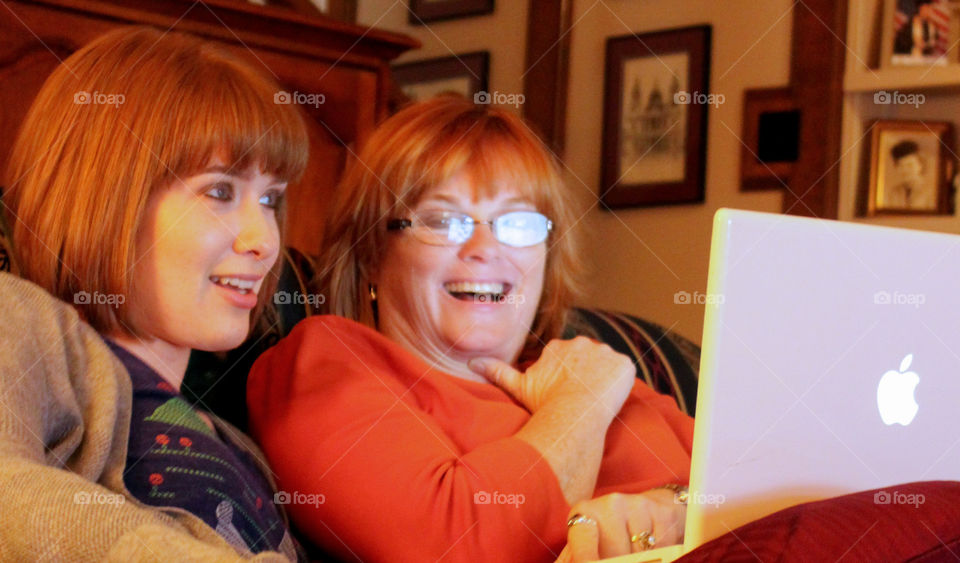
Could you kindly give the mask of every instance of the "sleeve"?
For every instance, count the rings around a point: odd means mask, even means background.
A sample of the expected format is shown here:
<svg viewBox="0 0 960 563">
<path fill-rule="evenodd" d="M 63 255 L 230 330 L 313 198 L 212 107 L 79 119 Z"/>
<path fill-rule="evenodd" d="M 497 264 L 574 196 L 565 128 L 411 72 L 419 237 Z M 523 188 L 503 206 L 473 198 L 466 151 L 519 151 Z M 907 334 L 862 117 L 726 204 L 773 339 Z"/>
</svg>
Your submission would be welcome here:
<svg viewBox="0 0 960 563">
<path fill-rule="evenodd" d="M 0 525 L 0 559 L 84 561 L 177 560 L 233 561 L 241 558 L 209 528 L 182 523 L 155 510 L 146 509 L 96 481 L 125 448 L 115 448 L 127 439 L 126 432 L 113 432 L 117 415 L 116 401 L 109 405 L 109 397 L 118 394 L 116 370 L 122 369 L 96 333 L 78 318 L 75 311 L 31 284 L 0 273 L 0 298 L 4 305 L 4 318 L 0 325 L 0 487 L 3 491 L 3 508 Z M 94 389 L 108 396 L 107 401 L 93 401 Z M 286 561 L 275 554 L 266 554 L 262 560 Z"/>
<path fill-rule="evenodd" d="M 552 470 L 535 449 L 519 439 L 509 437 L 471 447 L 455 444 L 430 411 L 450 405 L 420 405 L 407 385 L 429 385 L 418 381 L 417 368 L 368 328 L 341 319 L 333 322 L 317 316 L 304 322 L 255 364 L 248 385 L 251 427 L 278 476 L 281 495 L 287 495 L 295 523 L 311 540 L 344 557 L 373 561 L 553 561 L 565 542 L 567 505 Z M 483 424 L 466 416 L 462 424 Z"/>
</svg>

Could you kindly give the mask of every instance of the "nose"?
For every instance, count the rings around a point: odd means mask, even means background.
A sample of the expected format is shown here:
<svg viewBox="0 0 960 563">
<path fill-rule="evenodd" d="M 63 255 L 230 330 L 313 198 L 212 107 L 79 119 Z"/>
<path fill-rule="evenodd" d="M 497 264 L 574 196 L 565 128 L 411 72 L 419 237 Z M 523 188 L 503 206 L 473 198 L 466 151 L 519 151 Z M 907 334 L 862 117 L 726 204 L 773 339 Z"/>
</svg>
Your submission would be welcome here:
<svg viewBox="0 0 960 563">
<path fill-rule="evenodd" d="M 273 210 L 263 206 L 254 197 L 252 201 L 247 201 L 238 208 L 237 234 L 233 244 L 234 251 L 240 254 L 252 254 L 255 258 L 272 266 L 279 252 L 280 237 L 278 224 Z"/>
<path fill-rule="evenodd" d="M 474 226 L 473 232 L 471 236 L 460 248 L 458 254 L 461 259 L 467 261 L 487 261 L 491 260 L 497 256 L 501 250 L 501 243 L 495 238 L 490 224 L 477 222 Z"/>
</svg>

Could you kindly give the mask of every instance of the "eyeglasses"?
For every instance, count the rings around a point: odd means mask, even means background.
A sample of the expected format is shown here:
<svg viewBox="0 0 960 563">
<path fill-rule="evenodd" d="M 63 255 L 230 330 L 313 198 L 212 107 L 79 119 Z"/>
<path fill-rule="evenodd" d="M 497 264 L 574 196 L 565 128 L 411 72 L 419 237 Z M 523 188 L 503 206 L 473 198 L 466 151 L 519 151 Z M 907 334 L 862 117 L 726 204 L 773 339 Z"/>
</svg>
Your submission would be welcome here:
<svg viewBox="0 0 960 563">
<path fill-rule="evenodd" d="M 417 240 L 426 244 L 438 246 L 453 246 L 463 244 L 471 238 L 477 224 L 488 225 L 497 241 L 512 247 L 528 247 L 544 242 L 553 226 L 552 222 L 543 214 L 532 211 L 517 211 L 505 213 L 487 221 L 479 221 L 466 214 L 439 210 L 428 210 L 414 215 L 411 219 L 393 219 L 388 221 L 387 226 L 388 230 L 398 230 L 409 229 Z"/>
</svg>

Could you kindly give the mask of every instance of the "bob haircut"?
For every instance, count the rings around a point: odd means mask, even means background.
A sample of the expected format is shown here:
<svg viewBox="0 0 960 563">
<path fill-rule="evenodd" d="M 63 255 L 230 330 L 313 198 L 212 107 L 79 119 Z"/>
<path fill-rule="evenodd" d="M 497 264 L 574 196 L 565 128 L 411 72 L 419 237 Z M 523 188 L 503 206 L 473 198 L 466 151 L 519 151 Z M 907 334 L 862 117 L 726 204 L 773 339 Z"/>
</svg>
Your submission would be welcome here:
<svg viewBox="0 0 960 563">
<path fill-rule="evenodd" d="M 130 295 L 136 254 L 135 239 L 150 195 L 178 179 L 200 172 L 215 155 L 225 159 L 224 164 L 239 173 L 254 165 L 282 181 L 297 181 L 307 165 L 309 147 L 305 125 L 295 106 L 275 104 L 272 96 L 280 89 L 274 82 L 219 47 L 181 33 L 164 33 L 148 27 L 127 27 L 100 36 L 66 59 L 46 80 L 27 114 L 10 154 L 5 198 L 9 204 L 14 254 L 22 276 L 76 307 L 83 318 L 101 333 L 121 332 L 140 337 L 146 327 L 134 327 L 129 310 L 131 298 L 118 307 L 77 299 L 78 292 Z M 261 288 L 260 305 L 273 293 L 281 264 L 279 260 Z M 283 210 L 278 209 L 277 219 L 283 233 Z M 253 315 L 254 322 L 262 311 L 259 304 Z"/>
<path fill-rule="evenodd" d="M 486 197 L 505 187 L 517 190 L 555 224 L 549 237 L 543 293 L 525 350 L 530 351 L 563 334 L 567 312 L 577 292 L 578 242 L 571 229 L 575 221 L 573 204 L 562 182 L 557 164 L 536 135 L 515 115 L 490 105 L 477 105 L 458 96 L 442 96 L 408 106 L 384 122 L 371 135 L 357 158 L 349 163 L 327 216 L 317 283 L 327 294 L 330 312 L 374 327 L 374 313 L 367 289 L 383 257 L 388 235 L 387 220 L 406 217 L 427 192 L 463 172 L 468 175 L 479 197 Z"/>
</svg>

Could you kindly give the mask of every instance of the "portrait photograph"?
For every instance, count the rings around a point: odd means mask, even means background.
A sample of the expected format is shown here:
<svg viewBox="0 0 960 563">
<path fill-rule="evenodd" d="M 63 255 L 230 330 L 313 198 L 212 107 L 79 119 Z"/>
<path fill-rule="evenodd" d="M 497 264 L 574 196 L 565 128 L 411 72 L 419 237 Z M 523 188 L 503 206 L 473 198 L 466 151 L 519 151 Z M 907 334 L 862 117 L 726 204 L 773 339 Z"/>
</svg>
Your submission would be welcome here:
<svg viewBox="0 0 960 563">
<path fill-rule="evenodd" d="M 879 121 L 873 126 L 871 148 L 871 171 L 868 198 L 868 215 L 883 214 L 952 214 L 952 188 L 951 181 L 955 167 L 951 149 L 953 132 L 951 124 L 903 121 Z"/>
</svg>

